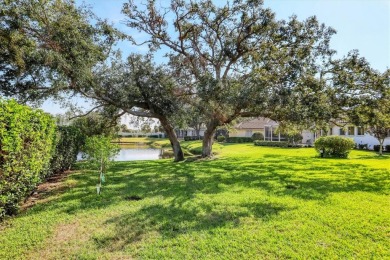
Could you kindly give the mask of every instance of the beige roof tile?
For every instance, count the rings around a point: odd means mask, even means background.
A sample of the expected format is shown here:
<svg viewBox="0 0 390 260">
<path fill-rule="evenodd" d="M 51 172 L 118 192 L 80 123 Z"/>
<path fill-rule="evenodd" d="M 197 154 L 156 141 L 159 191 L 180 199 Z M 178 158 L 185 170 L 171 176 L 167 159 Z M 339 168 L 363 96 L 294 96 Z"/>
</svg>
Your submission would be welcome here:
<svg viewBox="0 0 390 260">
<path fill-rule="evenodd" d="M 265 118 L 262 117 L 258 118 L 242 122 L 235 126 L 236 129 L 264 129 L 265 126 L 277 126 L 278 124 L 278 123 L 268 118 Z"/>
</svg>

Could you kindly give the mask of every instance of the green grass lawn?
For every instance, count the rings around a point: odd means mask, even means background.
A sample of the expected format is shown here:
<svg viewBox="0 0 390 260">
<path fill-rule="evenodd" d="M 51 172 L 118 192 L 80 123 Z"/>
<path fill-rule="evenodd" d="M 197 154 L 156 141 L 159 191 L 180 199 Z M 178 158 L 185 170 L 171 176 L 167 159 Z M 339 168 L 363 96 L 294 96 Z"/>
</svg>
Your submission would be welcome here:
<svg viewBox="0 0 390 260">
<path fill-rule="evenodd" d="M 65 258 L 84 259 L 127 259 L 131 258 L 150 259 L 280 259 L 288 258 L 355 259 L 390 259 L 390 155 L 379 157 L 374 153 L 366 151 L 352 151 L 349 159 L 319 159 L 312 148 L 290 149 L 259 147 L 248 144 L 227 144 L 218 146 L 218 155 L 216 159 L 174 163 L 169 160 L 116 163 L 107 177 L 107 182 L 101 195 L 96 195 L 97 172 L 78 171 L 67 178 L 61 190 L 46 197 L 26 212 L 7 220 L 0 225 L 0 259 L 61 259 Z M 200 146 L 195 141 L 186 146 Z"/>
</svg>

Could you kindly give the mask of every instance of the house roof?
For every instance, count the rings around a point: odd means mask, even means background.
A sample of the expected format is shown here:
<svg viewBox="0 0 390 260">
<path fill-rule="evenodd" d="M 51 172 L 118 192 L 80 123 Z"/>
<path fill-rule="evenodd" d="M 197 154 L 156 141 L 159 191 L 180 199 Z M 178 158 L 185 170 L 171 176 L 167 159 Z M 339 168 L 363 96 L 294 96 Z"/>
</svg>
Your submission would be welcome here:
<svg viewBox="0 0 390 260">
<path fill-rule="evenodd" d="M 236 129 L 264 129 L 265 126 L 277 126 L 278 124 L 278 123 L 268 118 L 265 118 L 262 117 L 258 118 L 242 122 L 235 126 Z"/>
</svg>

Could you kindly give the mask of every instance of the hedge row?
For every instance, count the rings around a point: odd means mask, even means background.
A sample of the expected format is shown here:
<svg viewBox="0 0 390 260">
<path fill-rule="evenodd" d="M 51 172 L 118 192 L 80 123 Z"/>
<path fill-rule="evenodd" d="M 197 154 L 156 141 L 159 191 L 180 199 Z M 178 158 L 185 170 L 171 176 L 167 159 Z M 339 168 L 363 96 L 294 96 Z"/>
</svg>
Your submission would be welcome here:
<svg viewBox="0 0 390 260">
<path fill-rule="evenodd" d="M 32 192 L 40 182 L 53 173 L 60 172 L 69 169 L 76 160 L 80 148 L 84 141 L 84 137 L 80 133 L 76 127 L 70 126 L 63 126 L 56 128 L 54 121 L 51 116 L 40 110 L 35 110 L 19 104 L 13 100 L 5 101 L 0 99 L 0 220 L 6 215 L 14 215 L 18 210 L 18 203 Z"/>
<path fill-rule="evenodd" d="M 383 152 L 390 152 L 390 145 L 384 145 L 382 149 L 383 149 Z M 379 152 L 380 148 L 380 145 L 374 145 L 373 147 L 374 151 L 375 151 Z"/>
<path fill-rule="evenodd" d="M 314 144 L 316 151 L 319 153 L 321 157 L 335 157 L 344 158 L 348 157 L 349 151 L 355 147 L 355 144 L 353 140 L 353 139 L 337 136 L 324 136 L 326 137 L 321 137 L 316 140 Z"/>
<path fill-rule="evenodd" d="M 198 136 L 200 137 L 196 136 L 185 136 L 184 139 L 184 141 L 190 141 L 199 140 L 203 140 L 203 136 Z"/>
<path fill-rule="evenodd" d="M 55 123 L 51 116 L 40 110 L 35 110 L 19 104 L 13 100 L 5 101 L 0 99 L 0 219 L 6 215 L 17 213 L 19 201 L 35 188 L 38 183 L 50 173 L 50 161 L 55 150 Z"/>
<path fill-rule="evenodd" d="M 253 142 L 253 141 L 251 137 L 228 137 L 227 139 L 226 137 L 226 142 L 229 143 L 249 143 Z"/>
<path fill-rule="evenodd" d="M 85 138 L 77 127 L 73 126 L 57 126 L 56 147 L 55 152 L 52 158 L 51 163 L 51 172 L 54 173 L 62 172 L 70 169 L 72 165 L 77 161 L 77 155 L 81 149 L 81 147 L 84 143 Z"/>
<path fill-rule="evenodd" d="M 289 143 L 287 142 L 282 141 L 280 142 L 263 141 L 262 141 L 259 140 L 255 141 L 254 140 L 254 145 L 257 146 L 261 146 L 278 147 L 289 147 Z"/>
</svg>

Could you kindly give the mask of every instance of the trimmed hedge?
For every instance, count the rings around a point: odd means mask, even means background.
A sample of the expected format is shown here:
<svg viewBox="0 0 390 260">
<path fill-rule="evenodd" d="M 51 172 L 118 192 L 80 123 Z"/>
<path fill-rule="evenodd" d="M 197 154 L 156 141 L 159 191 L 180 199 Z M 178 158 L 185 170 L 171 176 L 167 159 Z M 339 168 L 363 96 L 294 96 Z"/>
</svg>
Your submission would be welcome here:
<svg viewBox="0 0 390 260">
<path fill-rule="evenodd" d="M 390 145 L 386 145 L 385 147 L 385 151 L 390 153 Z"/>
<path fill-rule="evenodd" d="M 352 139 L 338 136 L 325 136 L 317 139 L 314 144 L 316 150 L 320 155 L 322 157 L 332 157 L 347 158 L 350 151 L 352 149 L 355 147 L 355 143 Z"/>
<path fill-rule="evenodd" d="M 357 147 L 360 151 L 361 150 L 366 149 L 367 151 L 368 147 L 368 144 L 358 144 Z"/>
<path fill-rule="evenodd" d="M 200 137 L 196 136 L 185 136 L 184 139 L 184 141 L 190 141 L 199 140 L 203 140 L 203 136 L 198 136 Z"/>
<path fill-rule="evenodd" d="M 218 135 L 220 136 L 217 136 L 217 141 L 220 142 L 224 142 L 226 139 L 226 137 L 222 135 Z"/>
<path fill-rule="evenodd" d="M 254 142 L 254 145 L 257 146 L 261 146 L 278 147 L 288 147 L 290 143 L 282 141 L 280 142 L 263 141 L 258 140 Z"/>
<path fill-rule="evenodd" d="M 253 142 L 252 138 L 250 137 L 228 137 L 226 140 L 227 143 L 249 143 Z"/>
<path fill-rule="evenodd" d="M 51 171 L 54 173 L 65 171 L 70 169 L 73 164 L 77 161 L 77 155 L 81 149 L 81 148 L 85 141 L 85 137 L 83 136 L 78 128 L 74 126 L 57 126 L 57 135 L 56 140 L 57 138 L 55 153 L 51 161 Z"/>
<path fill-rule="evenodd" d="M 16 213 L 18 209 L 18 203 L 32 191 L 41 180 L 45 178 L 50 172 L 50 161 L 55 149 L 55 123 L 51 116 L 45 113 L 41 110 L 36 110 L 20 104 L 13 100 L 4 101 L 0 99 L 0 219 L 6 215 L 11 215 Z"/>
</svg>

